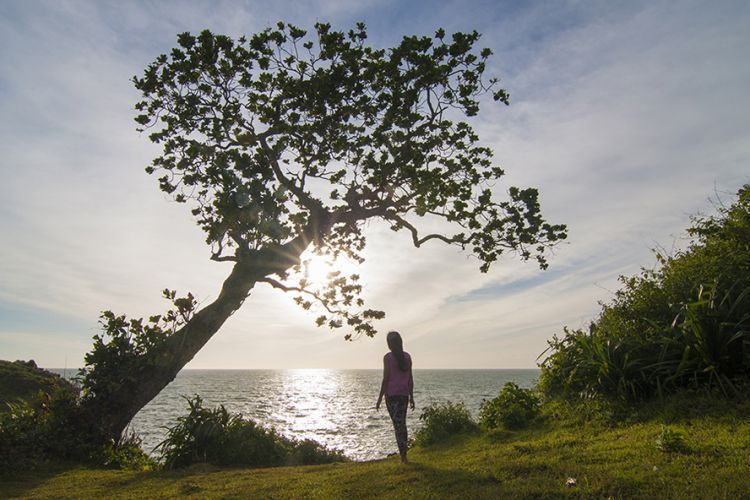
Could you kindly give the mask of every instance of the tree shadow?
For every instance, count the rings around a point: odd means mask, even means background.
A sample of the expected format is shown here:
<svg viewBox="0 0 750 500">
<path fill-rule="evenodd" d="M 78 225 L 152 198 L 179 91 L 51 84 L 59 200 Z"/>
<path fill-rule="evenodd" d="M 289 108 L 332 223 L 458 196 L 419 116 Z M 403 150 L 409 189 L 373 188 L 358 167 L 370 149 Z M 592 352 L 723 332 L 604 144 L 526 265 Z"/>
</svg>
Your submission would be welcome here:
<svg viewBox="0 0 750 500">
<path fill-rule="evenodd" d="M 25 470 L 4 475 L 0 475 L 0 495 L 4 498 L 13 498 L 25 496 L 55 477 L 62 474 L 79 467 L 77 464 L 57 463 L 40 469 L 32 470 Z"/>
<path fill-rule="evenodd" d="M 403 466 L 405 475 L 398 486 L 404 492 L 411 490 L 410 494 L 419 497 L 444 498 L 448 492 L 454 493 L 458 491 L 466 492 L 468 496 L 474 498 L 478 497 L 489 498 L 502 496 L 503 490 L 502 481 L 493 475 L 488 473 L 476 472 L 460 468 L 440 467 L 416 462 L 412 462 Z"/>
<path fill-rule="evenodd" d="M 195 467 L 177 470 L 147 470 L 142 471 L 92 468 L 85 465 L 71 463 L 69 464 L 55 464 L 39 470 L 25 471 L 5 476 L 0 476 L 0 497 L 7 498 L 34 496 L 36 490 L 43 487 L 57 477 L 73 471 L 84 469 L 95 476 L 95 489 L 99 488 L 114 491 L 130 489 L 138 489 L 143 483 L 156 481 L 161 489 L 172 483 L 178 495 L 188 495 L 198 493 L 203 489 L 193 480 L 198 477 L 228 469 L 223 469 L 211 466 Z M 111 477 L 102 477 L 95 473 L 100 470 L 103 474 L 114 473 Z M 78 478 L 73 482 L 77 483 L 82 480 Z M 61 484 L 66 482 L 62 479 Z"/>
</svg>

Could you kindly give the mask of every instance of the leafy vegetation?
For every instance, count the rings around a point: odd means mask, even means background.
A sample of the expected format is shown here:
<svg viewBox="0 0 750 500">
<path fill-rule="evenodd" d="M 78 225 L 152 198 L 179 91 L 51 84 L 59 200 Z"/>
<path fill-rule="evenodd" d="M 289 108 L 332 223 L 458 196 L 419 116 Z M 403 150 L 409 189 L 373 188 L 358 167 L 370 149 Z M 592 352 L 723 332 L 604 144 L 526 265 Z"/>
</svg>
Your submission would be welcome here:
<svg viewBox="0 0 750 500">
<path fill-rule="evenodd" d="M 163 290 L 163 296 L 175 306 L 163 314 L 150 317 L 148 322 L 144 323 L 143 319 L 127 319 L 125 315 L 117 316 L 111 311 L 104 311 L 99 318 L 103 333 L 93 336 L 94 344 L 92 350 L 84 356 L 85 367 L 80 370 L 79 376 L 85 400 L 97 398 L 109 399 L 120 390 L 120 386 L 133 383 L 139 372 L 154 364 L 158 364 L 158 359 L 154 359 L 154 354 L 167 337 L 171 335 L 191 318 L 197 303 L 192 294 L 178 298 L 174 290 Z"/>
<path fill-rule="evenodd" d="M 414 436 L 414 445 L 425 446 L 445 441 L 453 436 L 475 431 L 478 427 L 463 403 L 448 402 L 434 402 L 423 410 L 419 418 L 423 425 L 416 432 Z"/>
<path fill-rule="evenodd" d="M 27 400 L 7 404 L 7 411 L 0 414 L 0 473 L 7 474 L 17 470 L 33 468 L 47 457 L 68 458 L 75 436 L 63 429 L 68 422 L 61 416 L 69 414 L 68 408 L 76 406 L 71 393 L 59 391 L 51 395 L 41 392 Z"/>
<path fill-rule="evenodd" d="M 57 375 L 37 367 L 33 362 L 11 362 L 1 361 L 0 365 L 3 375 L 0 391 L 0 399 L 5 401 L 0 417 L 0 474 L 7 474 L 27 469 L 44 468 L 50 463 L 63 460 L 107 467 L 140 469 L 153 467 L 156 463 L 141 450 L 140 441 L 136 436 L 126 435 L 116 442 L 105 438 L 95 425 L 95 419 L 81 398 L 79 389 Z"/>
<path fill-rule="evenodd" d="M 84 356 L 85 366 L 79 371 L 78 378 L 82 392 L 80 403 L 85 409 L 85 415 L 89 417 L 91 426 L 96 429 L 96 434 L 106 441 L 119 441 L 122 432 L 141 407 L 148 401 L 144 395 L 139 395 L 135 390 L 144 373 L 151 373 L 165 370 L 164 360 L 159 354 L 161 346 L 193 317 L 197 303 L 192 294 L 178 298 L 176 291 L 165 289 L 162 296 L 173 306 L 164 313 L 152 316 L 146 322 L 142 319 L 129 319 L 124 315 L 116 315 L 111 311 L 104 311 L 99 318 L 102 332 L 93 337 L 94 343 L 91 351 Z"/>
<path fill-rule="evenodd" d="M 178 418 L 178 423 L 169 429 L 167 437 L 158 447 L 161 452 L 161 460 L 166 468 L 177 468 L 199 463 L 208 463 L 216 465 L 241 465 L 259 467 L 287 465 L 303 465 L 328 463 L 345 460 L 344 455 L 335 450 L 330 450 L 311 440 L 298 441 L 284 437 L 273 430 L 264 428 L 238 414 L 231 415 L 222 405 L 213 409 L 204 408 L 200 396 L 187 400 L 189 411 L 187 415 Z"/>
<path fill-rule="evenodd" d="M 39 468 L 56 461 L 72 461 L 107 467 L 139 469 L 151 467 L 156 464 L 140 449 L 140 440 L 134 436 L 125 436 L 117 443 L 96 438 L 100 435 L 94 430 L 86 427 L 91 420 L 80 403 L 77 392 L 64 389 L 59 389 L 50 394 L 41 391 L 27 401 L 8 403 L 8 411 L 0 414 L 0 476 L 23 470 Z"/>
<path fill-rule="evenodd" d="M 552 338 L 541 366 L 540 388 L 549 396 L 584 397 L 615 397 L 631 401 L 670 393 L 684 387 L 716 386 L 727 394 L 737 393 L 736 384 L 750 377 L 750 186 L 744 186 L 731 206 L 720 206 L 715 216 L 694 218 L 688 233 L 693 239 L 687 248 L 669 257 L 657 253 L 659 265 L 653 270 L 645 270 L 639 275 L 621 279 L 623 286 L 616 294 L 612 302 L 604 305 L 600 314 L 588 331 L 565 329 L 562 338 Z"/>
<path fill-rule="evenodd" d="M 513 382 L 507 382 L 502 389 L 497 397 L 483 402 L 480 408 L 479 419 L 481 425 L 488 429 L 492 429 L 502 426 L 508 429 L 517 429 L 525 427 L 535 418 L 539 415 L 541 401 L 533 390 L 521 388 Z"/>
</svg>

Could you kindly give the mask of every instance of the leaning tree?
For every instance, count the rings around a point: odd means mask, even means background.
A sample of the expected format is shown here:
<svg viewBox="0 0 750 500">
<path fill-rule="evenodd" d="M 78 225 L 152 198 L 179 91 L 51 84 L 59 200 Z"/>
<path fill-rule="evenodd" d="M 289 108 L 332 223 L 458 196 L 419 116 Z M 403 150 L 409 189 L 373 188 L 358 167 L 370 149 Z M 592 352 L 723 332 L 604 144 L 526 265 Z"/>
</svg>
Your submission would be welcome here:
<svg viewBox="0 0 750 500">
<path fill-rule="evenodd" d="M 234 39 L 204 31 L 197 35 L 179 34 L 177 47 L 148 66 L 143 76 L 132 80 L 142 95 L 136 120 L 164 150 L 146 170 L 158 175 L 160 189 L 188 206 L 206 236 L 213 260 L 233 264 L 216 300 L 199 310 L 192 294 L 178 299 L 174 291 L 164 290 L 174 309 L 143 322 L 106 312 L 102 315 L 103 335 L 97 336 L 84 373 L 84 399 L 96 410 L 98 427 L 109 437 L 118 438 L 133 416 L 174 378 L 247 298 L 254 287 L 261 283 L 292 294 L 304 309 L 317 301 L 323 312 L 316 324 L 347 329 L 346 337 L 376 334 L 372 321 L 383 317 L 383 312 L 364 308 L 358 275 L 330 274 L 327 284 L 315 284 L 305 276 L 305 251 L 336 257 L 342 254 L 360 262 L 365 242 L 363 227 L 368 220 L 381 220 L 394 231 L 406 231 L 417 248 L 433 240 L 467 249 L 477 258 L 482 273 L 506 251 L 546 267 L 545 251 L 567 235 L 565 226 L 548 224 L 541 216 L 537 190 L 509 187 L 503 200 L 496 200 L 495 186 L 503 173 L 465 118 L 477 115 L 483 95 L 508 105 L 508 94 L 483 76 L 490 49 L 475 50 L 479 33 L 446 35 L 442 28 L 431 37 L 408 36 L 391 49 L 376 49 L 366 44 L 366 29 L 361 23 L 348 32 L 333 31 L 329 24 L 316 24 L 312 36 L 295 26 L 280 23 L 249 38 Z M 424 226 L 444 228 L 444 232 L 424 232 Z"/>
</svg>

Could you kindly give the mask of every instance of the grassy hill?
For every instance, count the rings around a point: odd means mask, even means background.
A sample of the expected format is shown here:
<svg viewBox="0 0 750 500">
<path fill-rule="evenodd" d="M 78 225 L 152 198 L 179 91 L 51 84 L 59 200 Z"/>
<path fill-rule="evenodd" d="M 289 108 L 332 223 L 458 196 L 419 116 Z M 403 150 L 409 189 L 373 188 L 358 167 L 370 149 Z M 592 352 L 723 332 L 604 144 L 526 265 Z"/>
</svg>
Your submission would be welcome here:
<svg viewBox="0 0 750 500">
<path fill-rule="evenodd" d="M 8 408 L 5 403 L 19 400 L 28 400 L 40 391 L 51 393 L 58 389 L 72 389 L 72 385 L 60 376 L 37 367 L 34 361 L 17 361 L 13 362 L 0 360 L 0 411 L 4 411 Z"/>
<path fill-rule="evenodd" d="M 209 466 L 197 466 L 181 471 L 133 471 L 99 470 L 60 465 L 44 471 L 29 472 L 0 480 L 0 496 L 46 498 L 84 497 L 147 498 L 159 497 L 232 498 L 575 498 L 747 498 L 750 492 L 750 399 L 725 400 L 696 395 L 681 396 L 635 408 L 616 423 L 609 422 L 600 410 L 590 412 L 594 418 L 549 407 L 546 419 L 525 430 L 484 432 L 456 437 L 435 446 L 410 451 L 410 465 L 402 466 L 394 459 L 315 466 L 255 469 L 221 469 Z M 657 445 L 665 425 L 685 438 L 678 451 L 662 451 Z M 565 486 L 569 477 L 576 480 L 576 486 Z"/>
</svg>

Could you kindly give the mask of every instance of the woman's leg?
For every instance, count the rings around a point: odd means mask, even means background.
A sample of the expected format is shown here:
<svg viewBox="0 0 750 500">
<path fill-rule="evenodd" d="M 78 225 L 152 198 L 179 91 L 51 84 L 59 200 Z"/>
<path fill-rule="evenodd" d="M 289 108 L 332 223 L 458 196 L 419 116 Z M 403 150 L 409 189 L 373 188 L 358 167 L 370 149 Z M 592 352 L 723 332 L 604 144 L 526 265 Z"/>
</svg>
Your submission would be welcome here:
<svg viewBox="0 0 750 500">
<path fill-rule="evenodd" d="M 404 396 L 392 396 L 386 398 L 386 405 L 394 426 L 395 434 L 401 460 L 404 464 L 407 460 L 407 446 L 408 436 L 406 424 L 406 419 L 408 403 L 408 397 Z"/>
</svg>

